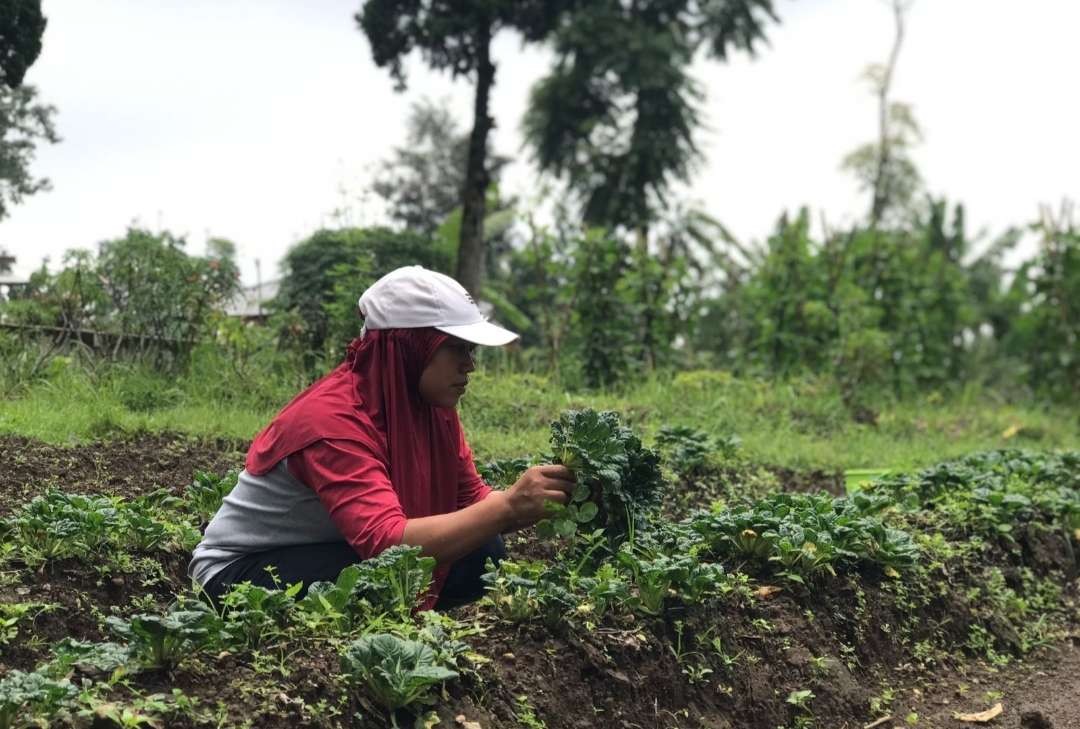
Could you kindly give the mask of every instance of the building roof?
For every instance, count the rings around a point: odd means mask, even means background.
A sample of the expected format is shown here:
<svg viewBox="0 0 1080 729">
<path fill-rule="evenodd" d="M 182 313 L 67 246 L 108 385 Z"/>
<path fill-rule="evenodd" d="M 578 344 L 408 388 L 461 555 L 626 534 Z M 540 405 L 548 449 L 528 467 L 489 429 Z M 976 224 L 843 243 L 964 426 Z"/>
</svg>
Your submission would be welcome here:
<svg viewBox="0 0 1080 729">
<path fill-rule="evenodd" d="M 244 318 L 255 318 L 268 315 L 268 303 L 277 295 L 281 282 L 281 278 L 262 282 L 261 286 L 249 286 L 242 288 L 239 294 L 227 303 L 224 310 L 227 315 Z"/>
</svg>

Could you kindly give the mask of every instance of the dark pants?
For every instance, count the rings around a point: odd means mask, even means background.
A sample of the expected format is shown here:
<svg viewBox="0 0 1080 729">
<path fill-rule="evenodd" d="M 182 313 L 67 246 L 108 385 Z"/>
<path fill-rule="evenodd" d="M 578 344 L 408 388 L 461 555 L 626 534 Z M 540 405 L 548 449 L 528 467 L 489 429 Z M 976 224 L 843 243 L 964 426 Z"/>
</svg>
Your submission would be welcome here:
<svg viewBox="0 0 1080 729">
<path fill-rule="evenodd" d="M 280 587 L 299 582 L 304 583 L 299 597 L 304 594 L 311 583 L 318 581 L 334 582 L 345 567 L 362 561 L 354 550 L 345 542 L 291 546 L 250 554 L 230 564 L 213 576 L 205 586 L 205 590 L 215 602 L 234 584 L 246 581 L 269 589 L 277 586 L 265 568 L 273 567 Z M 480 598 L 484 591 L 481 579 L 488 558 L 497 563 L 507 555 L 502 537 L 498 535 L 488 543 L 453 563 L 434 609 L 444 610 L 466 604 Z"/>
</svg>

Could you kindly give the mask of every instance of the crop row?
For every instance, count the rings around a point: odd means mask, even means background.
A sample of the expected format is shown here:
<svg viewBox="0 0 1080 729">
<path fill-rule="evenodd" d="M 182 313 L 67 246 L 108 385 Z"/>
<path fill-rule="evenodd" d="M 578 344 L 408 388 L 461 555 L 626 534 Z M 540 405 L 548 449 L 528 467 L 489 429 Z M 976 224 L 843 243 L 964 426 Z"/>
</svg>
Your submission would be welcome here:
<svg viewBox="0 0 1080 729">
<path fill-rule="evenodd" d="M 578 411 L 564 414 L 552 429 L 552 452 L 539 457 L 572 465 L 580 481 L 570 505 L 554 509 L 537 534 L 553 541 L 555 557 L 547 562 L 508 559 L 488 567 L 482 613 L 491 619 L 516 623 L 538 620 L 563 630 L 589 629 L 612 617 L 627 621 L 662 615 L 675 605 L 752 599 L 752 579 L 787 580 L 796 587 L 865 572 L 899 584 L 927 561 L 923 545 L 934 546 L 927 534 L 942 531 L 960 540 L 972 533 L 1008 540 L 1017 523 L 1025 520 L 1052 529 L 1080 529 L 1080 454 L 1037 454 L 1009 451 L 981 454 L 912 474 L 888 475 L 849 497 L 784 492 L 700 510 L 677 522 L 662 518 L 657 508 L 670 482 L 661 470 L 661 460 L 610 412 Z M 110 691 L 144 669 L 174 669 L 191 658 L 228 652 L 253 656 L 270 646 L 318 644 L 337 654 L 341 674 L 395 720 L 395 710 L 433 702 L 437 686 L 473 668 L 467 627 L 444 615 L 414 612 L 430 581 L 435 562 L 412 547 L 395 547 L 374 559 L 346 568 L 334 582 L 314 583 L 302 597 L 299 584 L 269 590 L 246 583 L 234 587 L 214 607 L 196 593 L 184 593 L 164 612 L 140 610 L 103 617 L 101 626 L 113 639 L 106 642 L 60 641 L 33 672 L 12 671 L 0 681 L 0 729 L 61 716 L 99 713 Z M 198 526 L 214 512 L 236 479 L 200 476 L 181 498 L 157 492 L 136 500 L 46 492 L 0 522 L 8 563 L 33 567 L 53 559 L 74 558 L 93 563 L 109 550 L 188 551 L 198 538 Z M 702 469 L 699 434 L 683 429 L 666 433 L 667 444 L 678 443 L 687 469 Z M 524 459 L 489 466 L 487 471 L 507 483 L 529 462 Z M 158 713 L 179 709 L 185 699 L 178 690 L 156 699 Z M 1070 545 L 1080 536 L 1065 534 Z"/>
</svg>

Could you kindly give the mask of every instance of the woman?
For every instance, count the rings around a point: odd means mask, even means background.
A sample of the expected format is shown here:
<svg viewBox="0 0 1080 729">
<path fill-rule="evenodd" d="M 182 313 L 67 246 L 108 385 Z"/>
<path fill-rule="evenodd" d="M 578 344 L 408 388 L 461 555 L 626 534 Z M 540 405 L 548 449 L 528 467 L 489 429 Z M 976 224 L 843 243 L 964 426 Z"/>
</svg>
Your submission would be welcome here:
<svg viewBox="0 0 1080 729">
<path fill-rule="evenodd" d="M 455 409 L 475 368 L 472 354 L 476 345 L 502 346 L 518 336 L 486 321 L 464 288 L 447 276 L 412 265 L 387 274 L 364 292 L 359 304 L 364 323 L 360 338 L 351 343 L 345 362 L 292 400 L 253 441 L 237 485 L 209 524 L 189 566 L 189 573 L 215 600 L 233 584 L 246 580 L 271 588 L 275 577 L 283 584 L 335 579 L 342 569 L 400 543 L 419 547 L 438 561 L 432 586 L 422 607 L 446 608 L 476 599 L 483 593 L 480 578 L 487 558 L 500 559 L 505 553 L 500 534 L 531 525 L 545 516 L 545 501 L 566 502 L 575 476 L 563 466 L 533 466 L 506 492 L 493 492 L 478 476 Z"/>
</svg>

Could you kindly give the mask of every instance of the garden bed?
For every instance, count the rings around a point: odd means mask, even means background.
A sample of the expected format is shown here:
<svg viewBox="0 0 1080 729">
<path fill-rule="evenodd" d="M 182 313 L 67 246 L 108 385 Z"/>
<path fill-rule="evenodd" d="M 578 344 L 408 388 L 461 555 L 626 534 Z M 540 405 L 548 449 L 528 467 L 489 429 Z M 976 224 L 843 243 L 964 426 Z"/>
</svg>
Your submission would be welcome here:
<svg viewBox="0 0 1080 729">
<path fill-rule="evenodd" d="M 886 521 L 914 533 L 921 555 L 910 567 L 896 569 L 870 561 L 838 562 L 833 570 L 810 570 L 797 560 L 785 571 L 772 561 L 726 551 L 707 557 L 722 566 L 723 577 L 694 600 L 676 583 L 657 612 L 643 608 L 634 582 L 625 601 L 598 611 L 579 589 L 572 608 L 556 619 L 542 610 L 517 620 L 488 602 L 460 609 L 439 625 L 445 644 L 461 640 L 454 679 L 433 690 L 431 706 L 396 713 L 402 728 L 427 715 L 428 727 L 541 727 L 861 727 L 891 716 L 878 726 L 979 726 L 952 718 L 954 712 L 982 712 L 1002 701 L 1003 711 L 990 727 L 1080 727 L 1074 697 L 1080 693 L 1077 651 L 1077 534 L 1064 527 L 1080 473 L 1067 474 L 1074 461 L 1053 461 L 1056 495 L 1028 486 L 1050 476 L 1043 459 L 976 460 L 874 487 L 900 505 L 916 492 L 923 503 L 907 511 L 889 506 Z M 26 703 L 20 711 L 25 721 L 51 715 L 53 722 L 105 726 L 387 726 L 388 716 L 368 687 L 344 676 L 340 654 L 365 626 L 334 632 L 292 616 L 254 646 L 225 642 L 191 646 L 168 668 L 131 663 L 100 670 L 76 663 L 52 678 L 76 688 L 55 711 Z M 185 551 L 176 546 L 192 534 L 177 527 L 147 549 L 117 548 L 114 535 L 83 555 L 26 561 L 13 532 L 7 533 L 0 606 L 31 605 L 21 617 L 8 606 L 4 644 L 0 644 L 0 677 L 32 671 L 55 658 L 57 642 L 69 637 L 86 642 L 119 641 L 107 619 L 166 612 L 174 596 L 188 592 Z M 131 513 L 184 521 L 189 531 L 204 518 L 186 490 L 196 470 L 226 471 L 239 465 L 243 444 L 165 436 L 64 448 L 8 437 L 2 445 L 16 462 L 0 478 L 0 503 L 9 519 L 51 482 L 69 492 L 123 496 L 122 504 L 151 499 Z M 719 496 L 733 502 L 739 482 L 803 492 L 807 483 L 837 483 L 832 475 L 788 473 L 730 462 L 721 469 L 702 468 L 678 476 L 681 484 L 698 484 L 702 502 Z M 963 500 L 942 494 L 1007 466 L 1015 471 L 1002 485 L 1011 497 Z M 509 539 L 511 558 L 520 563 L 559 551 L 530 532 Z M 689 513 L 695 499 L 682 499 L 667 512 Z M 967 536 L 950 531 L 960 517 L 972 526 Z"/>
</svg>

